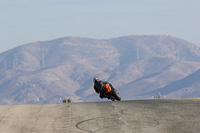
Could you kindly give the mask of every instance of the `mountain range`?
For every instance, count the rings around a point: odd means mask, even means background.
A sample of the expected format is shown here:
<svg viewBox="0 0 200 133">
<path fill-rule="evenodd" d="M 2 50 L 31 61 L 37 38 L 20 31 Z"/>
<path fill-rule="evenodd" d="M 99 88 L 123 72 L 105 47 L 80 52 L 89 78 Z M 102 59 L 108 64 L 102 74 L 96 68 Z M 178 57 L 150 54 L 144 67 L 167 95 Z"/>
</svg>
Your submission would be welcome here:
<svg viewBox="0 0 200 133">
<path fill-rule="evenodd" d="M 66 37 L 48 41 L 25 44 L 0 54 L 0 104 L 24 104 L 57 103 L 61 102 L 59 98 L 71 98 L 73 102 L 83 102 L 102 101 L 94 91 L 92 79 L 97 76 L 100 79 L 109 81 L 117 89 L 123 100 L 144 99 L 150 99 L 154 95 L 159 92 L 167 98 L 183 98 L 200 97 L 200 82 L 199 78 L 200 74 L 200 48 L 196 45 L 182 39 L 170 36 L 162 35 L 147 35 L 135 36 L 131 36 L 125 36 L 108 39 L 94 39 L 82 37 Z"/>
</svg>

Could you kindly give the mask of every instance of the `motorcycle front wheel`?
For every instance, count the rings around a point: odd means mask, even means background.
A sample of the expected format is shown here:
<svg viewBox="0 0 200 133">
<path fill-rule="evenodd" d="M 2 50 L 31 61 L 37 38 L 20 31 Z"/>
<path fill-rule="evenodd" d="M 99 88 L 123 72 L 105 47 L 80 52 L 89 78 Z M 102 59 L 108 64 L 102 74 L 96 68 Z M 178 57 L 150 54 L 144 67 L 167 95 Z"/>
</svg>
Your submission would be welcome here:
<svg viewBox="0 0 200 133">
<path fill-rule="evenodd" d="M 113 90 L 113 94 L 112 94 L 115 98 L 117 101 L 121 101 L 121 98 L 119 94 L 116 90 Z"/>
</svg>

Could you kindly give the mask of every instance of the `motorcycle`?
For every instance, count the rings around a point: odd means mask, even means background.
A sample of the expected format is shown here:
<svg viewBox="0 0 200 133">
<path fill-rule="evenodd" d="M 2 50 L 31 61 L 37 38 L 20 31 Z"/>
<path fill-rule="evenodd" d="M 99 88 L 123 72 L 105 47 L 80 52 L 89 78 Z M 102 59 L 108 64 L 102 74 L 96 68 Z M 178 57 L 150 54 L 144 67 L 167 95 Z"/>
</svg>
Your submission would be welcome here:
<svg viewBox="0 0 200 133">
<path fill-rule="evenodd" d="M 118 100 L 116 101 L 121 101 L 121 98 L 117 90 L 112 87 L 111 86 L 111 91 L 110 92 L 105 94 L 106 96 L 106 98 L 111 99 L 113 101 Z"/>
</svg>

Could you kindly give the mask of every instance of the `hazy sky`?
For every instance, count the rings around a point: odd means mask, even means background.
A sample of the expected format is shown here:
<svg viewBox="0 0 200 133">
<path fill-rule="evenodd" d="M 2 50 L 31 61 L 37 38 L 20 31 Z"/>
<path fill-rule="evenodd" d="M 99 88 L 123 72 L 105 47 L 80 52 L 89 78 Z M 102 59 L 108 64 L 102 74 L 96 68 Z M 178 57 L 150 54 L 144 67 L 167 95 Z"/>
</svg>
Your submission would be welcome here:
<svg viewBox="0 0 200 133">
<path fill-rule="evenodd" d="M 196 44 L 200 46 L 200 0 L 0 0 L 0 53 L 20 45 L 32 42 L 41 41 L 45 41 L 68 36 L 79 36 L 92 38 L 103 39 L 128 35 L 170 35 L 176 37 L 178 37 Z"/>
</svg>

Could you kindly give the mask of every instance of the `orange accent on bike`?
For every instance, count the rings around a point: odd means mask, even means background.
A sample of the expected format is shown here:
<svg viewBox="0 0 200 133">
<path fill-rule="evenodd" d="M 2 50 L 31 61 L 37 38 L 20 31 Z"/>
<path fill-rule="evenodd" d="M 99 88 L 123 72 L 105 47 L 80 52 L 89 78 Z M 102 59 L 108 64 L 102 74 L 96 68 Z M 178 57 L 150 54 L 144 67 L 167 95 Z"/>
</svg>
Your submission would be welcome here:
<svg viewBox="0 0 200 133">
<path fill-rule="evenodd" d="M 108 93 L 111 91 L 111 87 L 107 88 L 105 92 Z"/>
<path fill-rule="evenodd" d="M 105 87 L 106 90 L 108 88 L 108 84 L 106 84 Z"/>
</svg>

